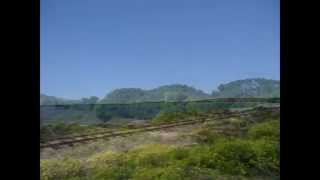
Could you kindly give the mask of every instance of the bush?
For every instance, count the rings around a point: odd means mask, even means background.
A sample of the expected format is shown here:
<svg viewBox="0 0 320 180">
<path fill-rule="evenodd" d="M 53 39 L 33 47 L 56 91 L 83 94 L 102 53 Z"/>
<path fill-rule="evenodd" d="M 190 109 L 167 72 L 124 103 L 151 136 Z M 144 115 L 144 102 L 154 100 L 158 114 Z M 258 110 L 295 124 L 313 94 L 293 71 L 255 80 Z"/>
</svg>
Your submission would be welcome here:
<svg viewBox="0 0 320 180">
<path fill-rule="evenodd" d="M 195 166 L 191 166 L 188 164 L 184 162 L 180 162 L 169 166 L 164 169 L 164 172 L 159 179 L 164 180 L 209 180 L 214 179 L 214 171 L 213 171 L 209 169 L 200 168 Z"/>
<path fill-rule="evenodd" d="M 212 144 L 223 138 L 227 138 L 221 134 L 220 134 L 215 131 L 211 129 L 209 128 L 211 127 L 205 127 L 201 129 L 197 132 L 196 131 L 195 137 L 197 142 L 203 144 Z"/>
<path fill-rule="evenodd" d="M 59 180 L 64 179 L 75 178 L 85 176 L 85 169 L 84 167 L 79 160 L 77 160 L 69 158 L 65 158 L 62 160 L 41 160 L 40 163 L 40 176 L 41 180 Z"/>
<path fill-rule="evenodd" d="M 105 180 L 103 179 L 110 180 L 126 180 L 131 178 L 133 173 L 134 173 L 134 169 L 130 166 L 123 165 L 121 165 L 116 166 L 112 166 L 107 168 L 101 169 L 103 168 L 98 169 L 94 169 L 90 171 L 90 174 L 89 174 L 87 179 L 90 180 Z"/>
<path fill-rule="evenodd" d="M 248 137 L 252 139 L 256 139 L 265 138 L 276 141 L 280 142 L 280 122 L 277 120 L 273 120 L 271 121 L 265 122 L 257 124 L 250 128 L 248 132 Z"/>
<path fill-rule="evenodd" d="M 215 179 L 216 172 L 212 170 L 208 169 L 201 168 L 194 166 L 189 165 L 187 162 L 183 161 L 172 161 L 169 166 L 158 168 L 146 168 L 138 169 L 135 173 L 132 179 L 137 180 L 196 180 L 194 179 L 201 180 L 208 180 Z"/>
<path fill-rule="evenodd" d="M 254 174 L 260 175 L 262 174 L 268 176 L 275 177 L 279 176 L 280 170 L 280 144 L 281 143 L 272 141 L 265 139 L 259 139 L 261 140 L 257 140 L 252 143 L 253 148 L 257 156 L 257 158 L 254 164 L 255 170 L 254 169 Z"/>
<path fill-rule="evenodd" d="M 161 112 L 157 114 L 152 120 L 153 123 L 158 123 L 173 122 L 181 120 L 184 120 L 187 116 L 188 115 L 182 112 Z"/>
<path fill-rule="evenodd" d="M 134 168 L 127 163 L 127 160 L 124 154 L 107 151 L 108 152 L 99 153 L 95 155 L 88 159 L 87 163 L 89 168 L 88 179 L 92 180 L 109 179 L 113 179 L 118 180 L 127 179 L 132 176 L 131 175 L 133 172 Z"/>
<path fill-rule="evenodd" d="M 199 180 L 220 179 L 242 179 L 246 177 L 262 176 L 271 177 L 279 177 L 279 143 L 265 139 L 254 140 L 238 139 L 226 139 L 222 138 L 213 144 L 207 145 L 199 145 L 195 147 L 187 148 L 178 148 L 166 145 L 153 144 L 142 146 L 125 153 L 119 153 L 109 152 L 99 153 L 93 156 L 86 161 L 79 161 L 68 158 L 63 160 L 47 160 L 41 161 L 41 179 L 47 180 L 64 179 L 68 179 L 79 180 L 83 179 L 98 180 L 102 179 L 123 180 L 127 179 L 140 180 L 191 180 L 195 179 Z"/>
<path fill-rule="evenodd" d="M 167 153 L 173 148 L 165 145 L 145 145 L 132 150 L 125 154 L 121 153 L 114 153 L 110 152 L 100 153 L 94 156 L 88 160 L 90 167 L 90 174 L 89 179 L 111 179 L 120 180 L 129 179 L 133 177 L 136 179 L 151 179 L 157 176 L 157 168 L 159 171 L 161 166 L 166 166 L 169 159 Z"/>
<path fill-rule="evenodd" d="M 230 118 L 229 121 L 229 123 L 233 126 L 237 128 L 242 128 L 247 126 L 248 122 L 245 120 L 237 118 Z"/>
<path fill-rule="evenodd" d="M 208 168 L 215 169 L 219 170 L 222 174 L 237 175 L 252 176 L 256 175 L 273 176 L 279 175 L 279 158 L 280 154 L 279 143 L 265 139 L 257 140 L 234 139 L 232 140 L 226 140 L 220 141 L 211 146 L 209 156 L 202 156 L 207 159 L 202 159 L 203 165 Z"/>
<path fill-rule="evenodd" d="M 217 143 L 212 147 L 210 155 L 211 155 L 210 159 L 208 161 L 207 166 L 208 168 L 217 169 L 223 173 L 225 174 L 238 175 L 248 175 L 250 170 L 254 165 L 253 163 L 257 160 L 256 154 L 251 145 L 251 143 L 243 140 L 229 140 L 227 141 L 221 141 Z"/>
<path fill-rule="evenodd" d="M 120 158 L 121 158 L 121 154 L 109 151 L 101 153 L 99 153 L 94 155 L 87 160 L 87 162 L 90 168 L 99 168 L 101 167 L 106 168 L 108 166 L 112 165 L 117 164 Z"/>
<path fill-rule="evenodd" d="M 136 166 L 147 167 L 158 167 L 165 166 L 169 160 L 168 153 L 169 152 L 174 149 L 172 146 L 157 144 L 153 144 L 149 145 L 141 146 L 133 150 L 129 151 L 127 155 L 129 159 L 129 161 L 132 161 Z"/>
<path fill-rule="evenodd" d="M 178 160 L 183 160 L 187 158 L 191 155 L 190 153 L 190 149 L 182 148 L 177 148 L 173 149 L 173 150 L 169 152 L 170 159 L 175 160 L 173 161 Z"/>
<path fill-rule="evenodd" d="M 203 128 L 195 134 L 200 145 L 189 147 L 190 148 L 182 147 L 178 148 L 173 146 L 160 144 L 152 144 L 141 146 L 124 153 L 107 152 L 99 153 L 90 157 L 87 161 L 83 161 L 67 158 L 60 160 L 41 160 L 41 179 L 46 180 L 66 179 L 69 180 L 99 180 L 103 179 L 122 180 L 130 179 L 135 180 L 183 180 L 238 179 L 244 179 L 258 177 L 266 177 L 279 178 L 280 169 L 279 165 L 280 153 L 280 145 L 279 140 L 280 136 L 279 121 L 269 121 L 262 123 L 256 124 L 249 129 L 247 136 L 241 138 L 225 136 L 217 133 L 208 127 Z M 79 130 L 83 127 L 71 126 L 68 128 L 75 132 Z M 241 125 L 242 121 L 234 121 L 235 124 Z"/>
<path fill-rule="evenodd" d="M 96 130 L 100 127 L 93 125 L 86 125 L 74 124 L 56 123 L 57 124 L 53 124 L 41 127 L 40 130 L 40 138 L 41 142 L 45 142 L 49 140 L 57 137 L 66 136 L 84 133 L 88 133 Z"/>
<path fill-rule="evenodd" d="M 165 168 L 140 168 L 136 170 L 133 175 L 132 180 L 158 180 L 162 179 L 161 177 L 165 172 Z"/>
</svg>

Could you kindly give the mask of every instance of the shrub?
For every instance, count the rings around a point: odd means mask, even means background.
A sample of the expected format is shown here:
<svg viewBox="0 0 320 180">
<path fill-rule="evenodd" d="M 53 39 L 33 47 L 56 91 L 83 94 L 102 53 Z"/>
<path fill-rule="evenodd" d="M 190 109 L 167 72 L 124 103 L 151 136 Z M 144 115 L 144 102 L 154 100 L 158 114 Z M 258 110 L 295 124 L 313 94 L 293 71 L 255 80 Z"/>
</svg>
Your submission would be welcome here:
<svg viewBox="0 0 320 180">
<path fill-rule="evenodd" d="M 228 141 L 219 141 L 221 142 L 215 144 L 211 150 L 211 157 L 207 165 L 208 168 L 217 169 L 223 173 L 227 174 L 236 175 L 248 175 L 249 173 L 250 168 L 254 166 L 254 162 L 257 160 L 256 154 L 254 150 L 251 145 L 251 143 L 244 140 L 230 140 Z"/>
<path fill-rule="evenodd" d="M 209 146 L 203 145 L 199 145 L 201 146 L 194 147 L 189 149 L 188 156 L 185 156 L 185 157 L 182 162 L 185 163 L 186 163 L 186 165 L 197 167 L 207 167 L 207 164 L 211 161 L 210 150 Z"/>
<path fill-rule="evenodd" d="M 231 125 L 237 128 L 241 128 L 247 126 L 247 124 L 248 124 L 246 120 L 241 119 L 237 118 L 230 118 L 229 121 Z"/>
<path fill-rule="evenodd" d="M 159 179 L 164 180 L 191 180 L 198 179 L 196 180 L 207 179 L 212 179 L 212 174 L 210 170 L 208 171 L 204 169 L 194 166 L 190 166 L 190 165 L 184 162 L 180 162 L 166 167 L 164 172 Z"/>
<path fill-rule="evenodd" d="M 140 168 L 136 170 L 133 175 L 132 180 L 158 180 L 162 179 L 161 176 L 165 173 L 165 169 L 163 168 Z"/>
<path fill-rule="evenodd" d="M 133 173 L 134 173 L 134 169 L 130 166 L 123 165 L 120 165 L 116 166 L 111 166 L 107 168 L 101 169 L 103 168 L 98 169 L 94 169 L 90 171 L 90 174 L 89 174 L 87 179 L 90 180 L 101 180 L 105 179 L 109 180 L 126 180 L 131 178 Z"/>
<path fill-rule="evenodd" d="M 248 137 L 252 139 L 266 138 L 272 140 L 276 141 L 280 141 L 280 124 L 278 120 L 273 120 L 271 121 L 265 122 L 257 124 L 250 128 L 248 132 Z"/>
<path fill-rule="evenodd" d="M 220 141 L 211 146 L 209 156 L 203 156 L 202 163 L 205 167 L 218 170 L 224 174 L 235 175 L 254 176 L 252 175 L 277 176 L 279 173 L 279 143 L 265 139 L 257 140 L 234 139 L 232 140 L 226 140 Z"/>
<path fill-rule="evenodd" d="M 97 168 L 101 167 L 106 168 L 106 166 L 110 166 L 118 163 L 119 159 L 121 158 L 121 154 L 109 151 L 101 153 L 99 153 L 94 155 L 87 160 L 87 162 L 90 168 Z"/>
<path fill-rule="evenodd" d="M 238 179 L 243 179 L 257 177 L 266 177 L 279 178 L 279 168 L 280 150 L 279 137 L 279 121 L 270 121 L 262 123 L 256 124 L 249 129 L 247 136 L 239 138 L 226 136 L 219 134 L 208 127 L 203 128 L 195 134 L 200 145 L 189 147 L 190 148 L 182 147 L 178 148 L 173 146 L 161 144 L 154 144 L 144 145 L 131 150 L 127 153 L 103 152 L 90 157 L 87 161 L 83 161 L 67 158 L 60 160 L 41 160 L 41 179 L 46 180 L 66 179 L 67 180 L 99 180 L 103 179 L 122 180 L 132 179 L 133 180 L 183 180 Z M 83 127 L 69 126 L 74 132 Z M 239 124 L 239 122 L 234 123 Z"/>
<path fill-rule="evenodd" d="M 129 161 L 132 161 L 136 166 L 147 167 L 160 167 L 166 165 L 169 159 L 168 152 L 169 152 L 174 149 L 173 147 L 168 145 L 154 144 L 149 144 L 151 145 L 146 145 L 138 147 L 133 150 L 129 151 L 127 155 L 129 159 Z"/>
<path fill-rule="evenodd" d="M 161 112 L 157 114 L 152 120 L 153 123 L 159 123 L 172 122 L 182 120 L 186 118 L 186 114 L 185 114 L 182 112 Z"/>
<path fill-rule="evenodd" d="M 173 162 L 169 165 L 165 167 L 157 168 L 144 168 L 137 170 L 132 179 L 135 180 L 195 180 L 193 179 L 202 180 L 209 180 L 214 179 L 215 171 L 208 169 L 200 168 L 195 166 L 191 166 L 188 164 L 182 161 L 177 161 L 179 162 L 171 161 Z"/>
<path fill-rule="evenodd" d="M 138 147 L 132 150 L 127 153 L 116 153 L 110 152 L 100 153 L 92 157 L 88 160 L 90 167 L 90 174 L 89 179 L 113 179 L 117 180 L 132 179 L 154 179 L 160 171 L 158 172 L 161 168 L 161 166 L 164 166 L 168 163 L 169 157 L 167 153 L 172 150 L 172 147 L 165 145 L 150 144 L 152 145 L 147 145 Z"/>
<path fill-rule="evenodd" d="M 62 160 L 41 160 L 40 163 L 40 174 L 41 180 L 57 180 L 73 178 L 80 177 L 84 176 L 85 170 L 81 163 L 81 161 L 69 158 L 65 158 Z"/>
<path fill-rule="evenodd" d="M 222 134 L 217 132 L 209 127 L 204 127 L 197 131 L 194 136 L 197 142 L 203 144 L 212 144 L 222 139 L 227 137 L 223 135 Z"/>
<path fill-rule="evenodd" d="M 191 155 L 190 153 L 190 149 L 182 148 L 176 148 L 174 149 L 168 153 L 170 157 L 170 159 L 175 160 L 183 160 L 187 158 Z"/>
<path fill-rule="evenodd" d="M 259 139 L 261 140 L 257 140 L 252 143 L 253 148 L 257 156 L 257 158 L 254 164 L 255 169 L 254 170 L 254 174 L 259 175 L 263 175 L 268 176 L 275 177 L 279 176 L 280 170 L 280 161 L 279 163 L 280 155 L 280 143 L 278 142 L 272 141 L 265 139 Z"/>
</svg>

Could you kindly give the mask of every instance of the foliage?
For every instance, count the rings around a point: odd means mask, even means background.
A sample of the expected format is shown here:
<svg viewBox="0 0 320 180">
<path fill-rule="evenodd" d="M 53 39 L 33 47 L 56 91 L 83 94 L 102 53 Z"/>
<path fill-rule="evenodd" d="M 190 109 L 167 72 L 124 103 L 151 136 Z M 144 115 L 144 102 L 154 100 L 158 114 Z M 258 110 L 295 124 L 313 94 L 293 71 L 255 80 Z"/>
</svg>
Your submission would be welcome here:
<svg viewBox="0 0 320 180">
<path fill-rule="evenodd" d="M 280 141 L 280 124 L 278 120 L 271 120 L 273 121 L 269 121 L 257 124 L 251 128 L 250 129 L 248 132 L 248 134 L 249 138 L 256 139 L 265 138 L 276 141 Z"/>
<path fill-rule="evenodd" d="M 93 124 L 99 122 L 98 118 L 96 116 L 95 109 L 95 105 L 93 104 L 73 104 L 71 105 L 60 105 L 44 106 L 40 106 L 40 119 L 42 123 L 42 125 L 51 124 L 57 122 L 74 123 Z"/>
<path fill-rule="evenodd" d="M 171 85 L 161 86 L 157 88 L 149 90 L 144 90 L 136 88 L 127 88 L 117 89 L 108 94 L 104 99 L 102 99 L 100 103 L 106 103 L 110 104 L 118 103 L 116 104 L 140 102 L 161 101 L 180 101 L 200 99 L 210 98 L 210 95 L 207 94 L 203 92 L 192 87 L 186 85 L 174 84 L 175 85 Z"/>
<path fill-rule="evenodd" d="M 209 143 L 212 144 L 219 140 L 223 139 L 221 138 L 226 138 L 226 137 L 220 134 L 208 127 L 205 127 L 201 129 L 195 133 L 195 137 L 197 142 L 201 144 L 205 144 Z"/>
<path fill-rule="evenodd" d="M 201 180 L 222 179 L 253 179 L 256 177 L 270 179 L 279 179 L 280 169 L 280 128 L 279 113 L 265 112 L 265 109 L 258 108 L 253 114 L 256 119 L 255 121 L 245 118 L 231 118 L 215 123 L 205 123 L 201 126 L 200 130 L 194 131 L 187 136 L 195 137 L 197 144 L 189 147 L 179 147 L 171 145 L 159 144 L 149 144 L 137 147 L 126 152 L 113 152 L 109 151 L 98 153 L 87 159 L 83 159 L 79 160 L 70 158 L 45 160 L 41 160 L 40 165 L 41 169 L 41 179 L 49 180 L 53 179 L 82 180 L 97 180 L 106 179 L 125 180 L 129 179 L 134 180 L 190 180 L 197 179 Z M 158 107 L 161 111 L 154 120 L 156 122 L 164 122 L 181 120 L 190 118 L 194 118 L 200 115 L 210 115 L 211 110 L 206 111 L 199 111 L 193 106 L 188 106 L 188 102 L 180 102 L 168 104 L 169 102 L 163 103 L 167 108 L 156 105 L 152 108 Z M 98 127 L 92 126 L 69 125 L 63 124 L 54 124 L 56 125 L 46 126 L 42 129 L 49 136 L 51 132 L 60 134 L 69 133 L 73 133 L 94 130 Z M 249 131 L 245 131 L 244 136 L 228 136 L 217 132 L 214 127 L 219 123 L 227 127 L 231 126 L 240 128 L 247 127 Z M 145 104 L 138 105 L 133 103 L 131 107 L 139 108 Z M 107 106 L 117 109 L 121 112 L 121 106 Z"/>
<path fill-rule="evenodd" d="M 40 163 L 40 176 L 41 180 L 55 180 L 68 179 L 76 177 L 80 177 L 85 175 L 85 170 L 83 164 L 81 164 L 81 161 L 69 158 L 65 158 L 61 160 L 41 160 Z"/>
<path fill-rule="evenodd" d="M 40 115 L 42 124 L 47 124 L 58 121 L 68 123 L 72 122 L 85 123 L 92 123 L 107 122 L 111 120 L 116 118 L 135 119 L 148 120 L 154 118 L 158 115 L 169 112 L 183 112 L 187 113 L 192 112 L 196 113 L 222 109 L 252 107 L 257 105 L 261 103 L 272 101 L 277 101 L 277 99 L 257 99 L 253 98 L 249 100 L 254 102 L 241 102 L 245 100 L 239 99 L 231 99 L 218 99 L 195 101 L 160 102 L 145 102 L 126 104 L 80 104 L 66 105 L 44 106 L 40 106 Z M 268 118 L 269 116 L 267 113 L 266 115 Z"/>
<path fill-rule="evenodd" d="M 184 120 L 187 116 L 188 117 L 185 113 L 181 112 L 161 112 L 154 118 L 153 118 L 152 122 L 156 124 L 159 123 L 172 122 Z"/>
<path fill-rule="evenodd" d="M 217 90 L 213 90 L 210 95 L 200 90 L 194 88 L 190 86 L 178 84 L 168 85 L 161 86 L 157 88 L 149 90 L 145 90 L 137 88 L 125 88 L 117 89 L 111 92 L 104 97 L 99 103 L 106 104 L 114 104 L 114 103 L 118 104 L 129 103 L 157 101 L 185 101 L 205 99 L 225 97 L 231 98 L 232 97 L 280 97 L 280 82 L 276 80 L 271 80 L 260 78 L 254 78 L 252 79 L 246 79 L 242 80 L 232 81 L 228 83 L 219 85 Z M 73 100 L 61 98 L 50 96 L 44 94 L 40 94 L 40 105 L 75 104 L 93 104 L 97 103 L 99 99 L 94 96 L 88 98 L 84 98 L 77 100 Z"/>
<path fill-rule="evenodd" d="M 96 104 L 98 102 L 99 98 L 95 96 L 92 96 L 88 98 L 83 98 L 81 99 L 81 103 L 86 104 Z"/>
<path fill-rule="evenodd" d="M 267 110 L 267 109 L 262 107 L 258 107 L 257 109 L 256 107 L 256 111 L 250 114 L 250 119 L 255 122 L 256 122 L 256 123 L 269 121 L 271 119 L 277 119 L 279 120 L 280 115 L 280 111 L 275 111 L 275 112 Z"/>
<path fill-rule="evenodd" d="M 260 78 L 254 78 L 252 79 L 248 79 L 233 81 L 226 84 L 222 84 L 218 86 L 218 90 L 214 90 L 211 95 L 207 94 L 202 91 L 186 85 L 177 84 L 161 86 L 157 88 L 149 90 L 144 90 L 137 88 L 127 88 L 117 89 L 107 95 L 100 103 L 132 103 L 136 102 L 157 101 L 185 101 L 205 99 L 220 97 L 280 97 L 280 85 L 279 81 Z"/>
<path fill-rule="evenodd" d="M 105 122 L 106 122 L 112 119 L 110 118 L 117 117 L 127 118 L 142 119 L 150 119 L 160 112 L 164 104 L 162 103 L 154 103 L 144 102 L 146 103 L 125 104 L 98 104 L 95 109 L 97 117 Z"/>
<path fill-rule="evenodd" d="M 218 91 L 213 91 L 212 94 L 216 97 L 280 97 L 280 82 L 275 80 L 271 80 L 260 78 L 255 78 L 253 79 L 248 79 L 233 81 L 226 84 L 222 84 L 218 86 Z"/>
<path fill-rule="evenodd" d="M 239 174 L 242 175 L 248 175 L 250 168 L 254 167 L 254 161 L 256 161 L 256 155 L 250 143 L 251 142 L 239 140 L 232 140 L 234 141 L 227 140 L 229 141 L 219 142 L 221 143 L 216 143 L 211 152 L 212 160 L 207 164 L 208 168 L 212 168 L 217 169 L 222 172 L 226 174 L 230 174 L 235 175 Z"/>
<path fill-rule="evenodd" d="M 40 94 L 40 105 L 65 105 L 82 104 L 94 104 L 98 102 L 99 98 L 95 96 L 92 96 L 88 98 L 84 98 L 77 100 L 67 99 L 51 96 L 46 95 L 44 94 Z"/>
<path fill-rule="evenodd" d="M 72 177 L 80 180 L 80 178 L 93 180 L 104 179 L 108 179 L 125 180 L 123 179 L 144 180 L 169 180 L 218 179 L 253 179 L 253 177 L 266 177 L 279 178 L 279 166 L 280 152 L 279 141 L 277 140 L 277 128 L 276 121 L 269 121 L 264 123 L 260 123 L 250 128 L 248 136 L 243 138 L 236 137 L 230 138 L 210 132 L 207 128 L 202 135 L 207 136 L 210 140 L 189 148 L 172 146 L 160 144 L 151 144 L 138 147 L 125 153 L 105 152 L 99 153 L 86 160 L 77 160 L 68 158 L 61 160 L 41 160 L 41 178 L 49 180 L 54 179 L 69 179 Z M 268 131 L 262 131 L 264 126 Z"/>
<path fill-rule="evenodd" d="M 145 95 L 145 94 L 144 90 L 137 88 L 124 88 L 120 89 L 117 89 L 108 94 L 104 99 L 102 99 L 100 103 L 108 103 L 112 104 L 117 103 L 121 104 L 125 103 L 129 103 L 138 102 L 139 99 Z"/>
<path fill-rule="evenodd" d="M 49 105 L 64 104 L 70 104 L 79 102 L 80 101 L 71 100 L 60 98 L 58 98 L 53 96 L 49 96 L 44 94 L 40 94 L 40 105 Z"/>
<path fill-rule="evenodd" d="M 72 135 L 84 133 L 88 133 L 93 132 L 100 129 L 98 126 L 90 125 L 70 124 L 60 123 L 54 123 L 56 124 L 51 124 L 40 128 L 40 141 L 43 142 L 48 141 L 46 140 L 52 139 L 58 137 Z"/>
</svg>

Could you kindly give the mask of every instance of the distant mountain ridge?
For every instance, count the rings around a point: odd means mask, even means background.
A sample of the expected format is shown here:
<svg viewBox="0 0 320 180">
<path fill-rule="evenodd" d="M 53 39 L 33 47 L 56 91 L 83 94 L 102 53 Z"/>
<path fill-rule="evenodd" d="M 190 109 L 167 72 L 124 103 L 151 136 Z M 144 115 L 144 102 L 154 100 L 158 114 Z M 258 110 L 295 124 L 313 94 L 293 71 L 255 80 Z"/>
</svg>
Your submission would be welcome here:
<svg viewBox="0 0 320 180">
<path fill-rule="evenodd" d="M 280 81 L 261 78 L 254 78 L 250 79 L 247 79 L 234 81 L 224 84 L 219 85 L 218 87 L 218 91 L 213 91 L 211 95 L 214 97 L 218 98 L 229 97 L 240 97 L 238 98 L 245 97 L 280 97 Z"/>
<path fill-rule="evenodd" d="M 102 103 L 111 104 L 130 103 L 152 101 L 183 101 L 198 100 L 214 98 L 255 97 L 280 97 L 280 81 L 261 78 L 252 78 L 250 79 L 246 79 L 233 81 L 228 83 L 219 85 L 218 90 L 214 90 L 211 94 L 208 94 L 203 91 L 187 85 L 178 84 L 168 85 L 161 86 L 150 90 L 145 90 L 138 88 L 125 88 L 117 89 L 109 93 L 103 98 L 99 102 L 97 97 L 83 98 L 80 100 L 69 100 L 52 96 L 48 96 L 40 93 L 40 105 L 70 104 L 89 103 Z"/>
<path fill-rule="evenodd" d="M 98 98 L 94 96 L 92 96 L 88 98 L 83 98 L 78 100 L 74 100 L 62 98 L 57 97 L 53 96 L 49 96 L 44 94 L 40 94 L 40 105 L 62 105 L 79 104 L 94 104 L 98 102 Z"/>
<path fill-rule="evenodd" d="M 144 90 L 136 88 L 125 88 L 117 89 L 106 95 L 106 97 L 101 100 L 100 103 L 129 103 L 149 101 L 175 101 L 194 100 L 207 99 L 211 97 L 210 95 L 205 93 L 202 91 L 186 85 L 175 84 L 173 85 L 169 85 L 161 86 L 157 88 L 149 90 Z"/>
<path fill-rule="evenodd" d="M 40 105 L 47 105 L 64 104 L 74 104 L 76 103 L 81 101 L 79 100 L 71 100 L 57 97 L 53 96 L 49 96 L 44 94 L 40 94 Z"/>
</svg>

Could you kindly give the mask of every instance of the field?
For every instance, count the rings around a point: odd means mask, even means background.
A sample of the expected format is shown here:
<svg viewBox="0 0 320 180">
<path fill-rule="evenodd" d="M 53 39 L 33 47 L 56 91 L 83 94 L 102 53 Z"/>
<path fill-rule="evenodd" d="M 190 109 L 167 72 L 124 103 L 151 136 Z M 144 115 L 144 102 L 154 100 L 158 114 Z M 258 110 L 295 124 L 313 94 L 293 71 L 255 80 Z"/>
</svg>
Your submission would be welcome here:
<svg viewBox="0 0 320 180">
<path fill-rule="evenodd" d="M 72 180 L 107 179 L 137 179 L 141 180 L 156 179 L 237 179 L 279 179 L 280 170 L 279 165 L 280 147 L 279 108 L 256 108 L 236 116 L 217 116 L 217 113 L 230 115 L 235 112 L 225 110 L 170 112 L 160 113 L 149 121 L 138 124 L 106 125 L 92 125 L 62 124 L 58 127 L 51 126 L 51 130 L 55 133 L 54 137 L 47 135 L 43 142 L 50 142 L 50 138 L 71 137 L 109 130 L 117 132 L 128 132 L 152 126 L 153 127 L 170 123 L 177 123 L 188 120 L 198 120 L 197 123 L 174 126 L 166 128 L 127 134 L 120 134 L 116 136 L 107 136 L 90 141 L 75 143 L 70 146 L 65 145 L 61 146 L 45 148 L 41 150 L 41 179 L 66 179 Z"/>
</svg>

